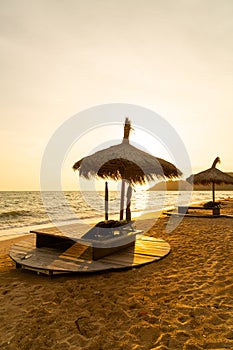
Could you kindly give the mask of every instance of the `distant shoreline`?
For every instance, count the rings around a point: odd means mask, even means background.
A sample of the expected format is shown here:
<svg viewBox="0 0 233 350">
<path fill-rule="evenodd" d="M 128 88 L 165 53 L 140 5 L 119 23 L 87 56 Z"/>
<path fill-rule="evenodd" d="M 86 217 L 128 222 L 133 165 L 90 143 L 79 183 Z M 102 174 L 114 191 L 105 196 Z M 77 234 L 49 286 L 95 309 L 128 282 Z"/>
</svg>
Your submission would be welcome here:
<svg viewBox="0 0 233 350">
<path fill-rule="evenodd" d="M 184 180 L 177 180 L 173 181 L 169 180 L 170 181 L 163 181 L 158 183 L 149 189 L 149 191 L 212 191 L 212 186 L 210 185 L 196 185 L 192 186 L 191 184 Z M 225 184 L 219 185 L 215 184 L 215 190 L 218 191 L 233 191 L 233 185 L 227 185 Z"/>
</svg>

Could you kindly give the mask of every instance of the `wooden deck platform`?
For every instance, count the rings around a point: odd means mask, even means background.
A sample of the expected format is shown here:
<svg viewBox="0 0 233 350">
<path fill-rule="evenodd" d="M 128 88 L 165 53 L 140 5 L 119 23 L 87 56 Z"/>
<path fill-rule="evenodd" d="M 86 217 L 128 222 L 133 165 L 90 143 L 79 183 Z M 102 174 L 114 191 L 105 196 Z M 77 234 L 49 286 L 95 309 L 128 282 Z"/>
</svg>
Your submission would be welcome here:
<svg viewBox="0 0 233 350">
<path fill-rule="evenodd" d="M 84 245 L 79 242 L 75 242 L 71 245 L 62 249 L 63 248 L 44 247 L 36 248 L 36 234 L 15 244 L 11 248 L 9 254 L 12 260 L 16 262 L 16 266 L 27 269 L 50 275 L 64 273 L 96 272 L 98 271 L 113 270 L 134 267 L 153 262 L 162 258 L 170 252 L 170 245 L 162 239 L 157 239 L 143 235 L 139 235 L 136 237 L 135 244 L 111 254 L 103 257 L 97 260 L 93 260 L 90 256 L 88 251 L 89 247 Z"/>
</svg>

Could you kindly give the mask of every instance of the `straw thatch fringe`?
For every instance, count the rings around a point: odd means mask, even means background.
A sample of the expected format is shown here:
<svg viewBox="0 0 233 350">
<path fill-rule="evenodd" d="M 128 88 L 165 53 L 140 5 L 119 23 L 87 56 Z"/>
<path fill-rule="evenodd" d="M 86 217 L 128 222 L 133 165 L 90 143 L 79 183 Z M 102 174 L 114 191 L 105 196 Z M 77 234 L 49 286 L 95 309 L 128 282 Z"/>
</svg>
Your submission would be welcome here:
<svg viewBox="0 0 233 350">
<path fill-rule="evenodd" d="M 83 158 L 74 164 L 73 169 L 75 170 L 79 170 L 80 175 L 88 179 L 93 176 L 98 176 L 104 179 L 110 178 L 116 180 L 126 179 L 133 184 L 143 184 L 147 181 L 151 181 L 157 178 L 163 179 L 166 177 L 170 179 L 176 178 L 182 174 L 180 170 L 176 168 L 173 164 L 162 159 L 153 156 L 127 143 L 124 143 L 110 147 L 104 150 L 99 151 L 92 155 Z"/>
<path fill-rule="evenodd" d="M 186 181 L 195 184 L 200 184 L 207 185 L 212 183 L 219 184 L 224 184 L 222 183 L 229 184 L 233 184 L 233 177 L 215 168 L 216 164 L 221 162 L 219 157 L 217 157 L 214 161 L 212 167 L 206 170 L 194 175 L 192 175 L 186 179 Z"/>
</svg>

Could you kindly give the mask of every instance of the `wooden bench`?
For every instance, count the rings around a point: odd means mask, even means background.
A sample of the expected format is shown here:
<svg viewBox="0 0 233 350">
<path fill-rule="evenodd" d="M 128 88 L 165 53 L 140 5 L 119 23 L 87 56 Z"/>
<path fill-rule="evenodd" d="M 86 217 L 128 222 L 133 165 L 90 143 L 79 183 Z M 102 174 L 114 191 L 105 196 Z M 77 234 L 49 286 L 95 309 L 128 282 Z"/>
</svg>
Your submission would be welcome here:
<svg viewBox="0 0 233 350">
<path fill-rule="evenodd" d="M 212 207 L 196 206 L 178 206 L 178 213 L 181 214 L 185 214 L 189 212 L 189 210 L 212 210 L 213 216 L 219 216 L 220 214 L 220 207 Z"/>
<path fill-rule="evenodd" d="M 82 254 L 83 258 L 96 260 L 117 251 L 135 244 L 136 235 L 144 232 L 142 230 L 138 230 L 122 228 L 113 228 L 105 229 L 97 227 L 93 227 L 79 238 L 74 238 L 74 235 L 70 236 L 62 234 L 62 227 L 59 228 L 55 227 L 29 231 L 36 234 L 36 248 L 48 247 L 58 249 L 68 249 L 74 245 L 74 244 L 79 245 L 78 254 Z M 79 228 L 74 224 L 68 227 L 69 231 L 75 232 Z"/>
</svg>

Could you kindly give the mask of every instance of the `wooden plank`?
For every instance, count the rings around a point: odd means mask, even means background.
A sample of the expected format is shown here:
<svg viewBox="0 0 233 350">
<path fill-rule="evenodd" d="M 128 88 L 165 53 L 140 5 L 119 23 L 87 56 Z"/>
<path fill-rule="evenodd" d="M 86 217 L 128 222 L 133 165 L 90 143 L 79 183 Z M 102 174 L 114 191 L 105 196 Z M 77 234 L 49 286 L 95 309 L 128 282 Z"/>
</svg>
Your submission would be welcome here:
<svg viewBox="0 0 233 350">
<path fill-rule="evenodd" d="M 157 245 L 151 244 L 147 242 L 146 241 L 146 245 L 145 243 L 142 245 L 137 245 L 135 246 L 135 250 L 133 251 L 137 251 L 136 252 L 140 250 L 146 249 L 147 253 L 149 250 L 154 251 L 155 249 L 158 250 L 158 249 L 162 251 L 168 249 L 166 248 L 170 249 L 170 246 L 168 245 L 159 245 L 161 244 Z"/>
<path fill-rule="evenodd" d="M 68 225 L 63 225 L 58 227 L 54 226 L 52 226 L 45 228 L 40 229 L 36 229 L 29 231 L 32 233 L 42 233 L 50 235 L 54 235 L 62 237 L 66 236 L 72 238 L 74 237 L 75 239 L 75 235 L 79 238 L 86 233 L 93 227 L 89 225 L 79 224 L 70 224 Z"/>
<path fill-rule="evenodd" d="M 95 261 L 90 261 L 84 260 L 77 262 L 67 263 L 62 260 L 58 260 L 60 261 L 55 261 L 46 267 L 53 270 L 53 271 L 57 271 L 76 272 L 80 272 L 85 271 L 89 272 L 102 270 L 111 269 L 113 265 L 109 264 L 106 264 Z"/>
<path fill-rule="evenodd" d="M 91 257 L 91 252 L 92 248 L 87 246 L 85 246 L 79 243 L 74 243 L 72 246 L 64 250 L 65 251 L 60 250 L 60 254 L 65 254 L 70 257 L 75 256 L 76 258 L 80 257 L 85 258 Z M 33 249 L 33 243 L 28 241 L 18 241 L 20 242 L 16 243 L 12 249 L 13 251 L 24 254 L 28 252 L 28 249 Z M 46 247 L 42 247 L 44 248 L 40 248 L 41 252 L 42 255 L 45 250 L 46 252 Z M 51 248 L 50 253 L 50 255 L 53 248 L 57 252 L 58 250 L 52 247 L 49 248 Z"/>
<path fill-rule="evenodd" d="M 140 250 L 135 250 L 135 252 L 129 252 L 129 253 L 134 255 L 136 254 L 149 257 L 149 256 L 156 257 L 161 257 L 167 254 L 170 250 L 171 249 L 166 249 L 160 250 L 162 249 L 156 249 L 148 250 L 145 248 Z"/>
<path fill-rule="evenodd" d="M 11 254 L 15 254 L 19 256 L 20 257 L 21 256 L 33 254 L 35 256 L 39 256 L 41 260 L 43 259 L 47 259 L 51 260 L 58 257 L 61 258 L 64 256 L 65 259 L 75 261 L 82 261 L 85 259 L 83 258 L 75 257 L 67 255 L 64 254 L 64 252 L 60 252 L 54 249 L 50 248 L 39 248 L 41 249 L 32 248 L 29 250 L 23 249 L 20 247 L 13 247 L 11 250 Z M 26 259 L 20 259 L 23 260 L 28 260 Z"/>
<path fill-rule="evenodd" d="M 79 266 L 84 264 L 88 265 L 88 261 L 87 260 L 83 260 L 79 262 L 77 261 L 67 262 L 63 260 L 54 258 L 50 260 L 42 259 L 40 258 L 39 261 L 35 255 L 33 259 L 27 260 L 19 260 L 18 261 L 16 256 L 12 255 L 13 260 L 16 260 L 23 266 L 28 267 L 43 269 L 58 271 L 64 271 L 71 272 L 77 270 L 78 270 Z"/>
<path fill-rule="evenodd" d="M 45 269 L 41 269 L 30 267 L 26 267 L 26 269 L 24 265 L 21 265 L 21 268 L 24 269 L 25 269 L 37 272 L 39 275 L 40 273 L 49 275 L 50 273 L 50 271 Z"/>
<path fill-rule="evenodd" d="M 145 250 L 148 254 L 151 250 L 152 253 L 152 255 L 155 250 L 167 251 L 165 250 L 170 250 L 170 245 L 166 242 L 162 240 L 149 240 L 147 237 L 144 241 L 144 237 L 142 240 L 137 240 L 137 242 L 135 246 L 135 252 L 143 251 Z"/>
<path fill-rule="evenodd" d="M 111 263 L 115 265 L 128 266 L 132 266 L 136 264 L 142 264 L 151 261 L 155 260 L 157 257 L 150 256 L 146 256 L 139 254 L 131 254 L 123 252 L 120 253 L 107 256 L 100 260 L 110 263 Z"/>
<path fill-rule="evenodd" d="M 11 253 L 11 257 L 15 259 L 13 260 L 18 260 L 21 265 L 34 267 L 43 268 L 47 267 L 49 269 L 69 271 L 71 270 L 76 271 L 82 266 L 90 266 L 94 262 L 91 260 L 81 259 L 69 257 L 68 255 L 64 257 L 64 256 L 58 254 L 58 252 L 49 248 L 43 248 L 39 249 L 34 248 L 34 255 L 26 260 L 19 258 L 28 251 L 20 251 L 22 254 L 21 256 L 16 249 L 16 255 L 13 249 Z M 95 263 L 97 269 L 102 269 L 108 267 L 110 268 L 112 266 L 106 266 L 106 264 L 100 263 Z M 29 251 L 33 253 L 33 250 Z"/>
<path fill-rule="evenodd" d="M 131 254 L 146 255 L 157 256 L 161 256 L 165 254 L 166 254 L 167 250 L 168 252 L 170 251 L 170 247 L 159 248 L 149 247 L 134 247 L 136 248 L 132 251 L 133 250 L 126 250 L 127 252 Z"/>
<path fill-rule="evenodd" d="M 26 248 L 28 248 L 35 245 L 35 240 L 21 240 L 14 244 L 14 246 L 21 246 L 21 245 L 25 247 Z"/>
<path fill-rule="evenodd" d="M 27 255 L 30 257 L 27 259 L 23 259 L 24 253 L 26 256 L 25 252 L 23 253 L 12 251 L 10 256 L 15 256 L 13 257 L 18 258 L 20 263 L 23 263 L 27 265 L 34 264 L 34 262 L 37 263 L 39 262 L 40 265 L 46 266 L 51 264 L 55 264 L 56 259 L 64 262 L 64 264 L 69 263 L 76 263 L 86 261 L 92 261 L 83 258 L 79 258 L 65 257 L 64 258 L 57 252 L 48 248 L 47 247 L 47 251 L 43 250 L 38 251 L 36 248 L 34 250 L 30 250 Z M 32 255 L 31 257 L 29 256 Z"/>
<path fill-rule="evenodd" d="M 60 253 L 62 254 L 65 254 L 71 257 L 74 256 L 77 258 L 78 257 L 84 254 L 85 254 L 86 250 L 90 249 L 90 247 L 84 246 L 78 243 L 74 243 L 72 246 L 67 249 L 63 251 L 61 249 Z M 22 252 L 22 253 L 27 251 L 29 247 L 33 248 L 32 244 L 24 244 L 28 242 L 21 241 L 14 245 L 14 246 L 13 250 L 16 251 Z M 43 253 L 45 250 L 46 252 L 46 247 L 42 247 L 44 248 L 40 248 L 41 253 Z M 52 247 L 51 246 L 51 249 L 55 249 L 56 253 L 58 250 Z M 50 250 L 49 250 L 50 252 L 52 251 Z"/>
<path fill-rule="evenodd" d="M 92 255 L 93 251 L 92 253 L 93 248 L 88 246 L 83 245 L 79 243 L 76 243 L 74 244 L 63 252 L 62 255 L 63 256 L 67 256 L 71 257 L 80 258 L 91 259 Z"/>
</svg>

